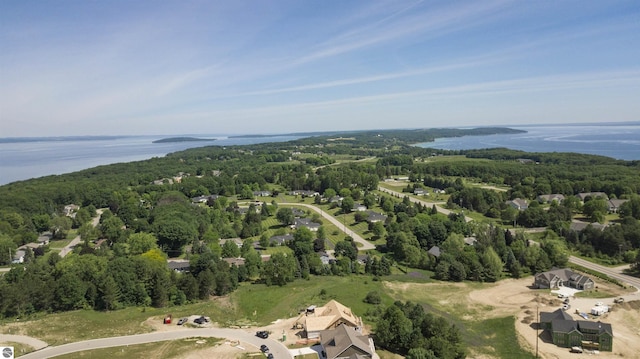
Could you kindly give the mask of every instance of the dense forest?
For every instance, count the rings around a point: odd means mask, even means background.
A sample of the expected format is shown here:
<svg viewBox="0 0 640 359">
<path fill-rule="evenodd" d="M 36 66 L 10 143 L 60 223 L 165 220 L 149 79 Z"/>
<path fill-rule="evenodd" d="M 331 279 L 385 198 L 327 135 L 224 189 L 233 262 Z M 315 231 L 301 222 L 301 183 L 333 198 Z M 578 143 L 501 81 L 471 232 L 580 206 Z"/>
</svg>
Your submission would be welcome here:
<svg viewBox="0 0 640 359">
<path fill-rule="evenodd" d="M 24 264 L 15 264 L 0 280 L 0 315 L 7 318 L 43 311 L 62 311 L 80 308 L 112 310 L 128 306 L 157 306 L 179 305 L 233 292 L 242 281 L 284 286 L 295 279 L 315 276 L 366 274 L 378 278 L 391 274 L 394 268 L 418 268 L 432 271 L 436 279 L 448 281 L 496 281 L 506 277 L 518 277 L 566 265 L 570 250 L 615 263 L 626 262 L 640 268 L 640 161 L 618 161 L 598 156 L 561 153 L 528 153 L 503 149 L 463 151 L 443 151 L 413 146 L 438 137 L 510 132 L 514 130 L 485 128 L 472 130 L 405 130 L 345 133 L 305 138 L 290 142 L 228 147 L 210 146 L 173 153 L 161 158 L 96 167 L 64 175 L 44 177 L 0 186 L 0 265 L 10 265 L 20 247 L 24 252 Z M 291 209 L 278 206 L 278 199 L 293 190 L 318 192 L 313 202 L 326 205 L 336 196 L 341 199 L 330 207 L 334 213 L 349 215 L 357 202 L 384 215 L 386 220 L 367 223 L 377 249 L 362 254 L 350 236 L 334 243 L 335 259 L 322 261 L 327 249 L 326 230 L 316 215 L 309 218 L 321 226 L 315 233 L 305 228 L 289 230 L 295 219 Z M 408 336 L 426 335 L 422 350 L 387 337 L 389 349 L 414 357 L 452 357 L 463 357 L 463 351 L 456 344 L 457 331 L 422 313 L 411 304 L 398 303 L 381 315 L 378 327 L 393 320 L 403 322 Z M 28 247 L 45 233 L 58 242 L 79 235 L 83 241 L 64 258 L 47 246 Z M 440 191 L 451 214 L 445 216 L 434 207 L 411 202 L 408 196 L 417 190 Z M 275 251 L 267 262 L 260 256 L 272 246 L 265 221 L 280 223 L 276 235 L 291 234 L 284 250 Z M 406 177 L 405 198 L 398 198 L 377 190 L 385 178 Z M 188 259 L 190 270 L 182 274 L 168 268 L 167 258 Z M 438 329 L 452 344 L 428 343 L 428 332 Z M 534 242 L 522 228 L 547 227 Z M 547 202 L 538 196 L 563 195 L 563 200 Z M 367 222 L 367 215 L 355 213 L 355 225 Z M 513 208 L 515 199 L 526 202 L 526 208 Z M 464 216 L 472 212 L 480 218 L 470 222 Z M 611 211 L 610 201 L 616 199 L 620 206 Z M 603 193 L 579 198 L 580 193 Z M 242 264 L 228 259 L 243 258 Z M 578 218 L 584 226 L 576 228 Z"/>
</svg>

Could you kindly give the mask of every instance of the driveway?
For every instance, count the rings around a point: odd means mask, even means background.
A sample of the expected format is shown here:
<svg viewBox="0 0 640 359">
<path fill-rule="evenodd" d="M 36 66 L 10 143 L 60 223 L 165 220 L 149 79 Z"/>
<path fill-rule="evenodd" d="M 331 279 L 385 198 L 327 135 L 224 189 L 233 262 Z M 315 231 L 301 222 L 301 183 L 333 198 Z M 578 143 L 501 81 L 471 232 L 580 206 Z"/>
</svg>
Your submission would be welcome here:
<svg viewBox="0 0 640 359">
<path fill-rule="evenodd" d="M 250 351 L 259 352 L 260 345 L 266 344 L 275 358 L 294 358 L 289 351 L 284 345 L 277 341 L 272 339 L 262 339 L 255 336 L 255 332 L 243 329 L 215 328 L 186 328 L 180 330 L 164 332 L 158 332 L 135 335 L 115 337 L 96 339 L 66 344 L 58 346 L 49 347 L 28 354 L 20 357 L 22 359 L 45 359 L 71 353 L 96 349 L 140 344 L 197 337 L 209 337 L 222 338 L 232 340 L 239 340 L 256 348 L 245 348 Z"/>
</svg>

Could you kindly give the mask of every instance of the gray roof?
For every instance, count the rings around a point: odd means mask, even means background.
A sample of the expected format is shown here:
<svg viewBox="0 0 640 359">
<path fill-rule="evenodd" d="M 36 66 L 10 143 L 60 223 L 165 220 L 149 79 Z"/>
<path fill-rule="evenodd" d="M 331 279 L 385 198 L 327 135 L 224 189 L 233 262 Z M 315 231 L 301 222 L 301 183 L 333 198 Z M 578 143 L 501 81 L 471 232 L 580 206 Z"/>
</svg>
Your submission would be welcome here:
<svg viewBox="0 0 640 359">
<path fill-rule="evenodd" d="M 181 271 L 185 271 L 190 269 L 190 263 L 187 261 L 168 261 L 167 264 L 168 268 L 174 270 Z"/>
<path fill-rule="evenodd" d="M 370 222 L 382 222 L 386 221 L 388 217 L 386 215 L 379 213 L 374 212 L 369 210 L 367 220 Z"/>
<path fill-rule="evenodd" d="M 441 255 L 441 251 L 439 247 L 438 246 L 434 246 L 428 250 L 428 253 L 434 255 L 432 256 L 439 257 Z"/>
<path fill-rule="evenodd" d="M 321 331 L 320 335 L 321 339 L 321 343 L 326 353 L 326 358 L 331 359 L 340 357 L 344 357 L 343 353 L 351 348 L 360 353 L 351 355 L 358 355 L 355 357 L 372 357 L 372 353 L 368 338 L 362 335 L 355 330 L 356 329 L 343 324 L 334 329 Z"/>
<path fill-rule="evenodd" d="M 550 323 L 554 320 L 560 319 L 563 320 L 572 320 L 572 317 L 564 311 L 561 309 L 559 309 L 553 312 L 541 312 L 540 315 L 540 322 L 543 323 Z"/>
<path fill-rule="evenodd" d="M 583 329 L 595 331 L 598 331 L 599 334 L 605 332 L 612 336 L 613 336 L 613 333 L 611 324 L 607 323 L 589 321 L 579 320 L 581 321 L 577 321 L 579 329 Z"/>
<path fill-rule="evenodd" d="M 320 227 L 321 226 L 319 223 L 313 222 L 312 223 L 311 219 L 305 218 L 297 218 L 296 217 L 294 226 L 295 228 L 306 227 L 310 229 L 316 229 Z"/>
<path fill-rule="evenodd" d="M 287 235 L 274 236 L 268 239 L 270 240 L 268 241 L 281 245 L 287 242 L 288 241 L 293 240 L 293 235 L 291 234 L 285 234 Z"/>
<path fill-rule="evenodd" d="M 603 230 L 607 227 L 604 225 L 596 222 L 592 223 L 585 222 L 574 220 L 573 220 L 570 225 L 570 230 L 577 231 L 575 232 L 580 232 L 587 228 L 590 224 L 595 229 Z"/>
<path fill-rule="evenodd" d="M 572 320 L 559 319 L 555 319 L 550 323 L 552 324 L 553 332 L 565 333 L 569 333 L 573 331 L 578 331 L 577 324 L 576 322 Z"/>
</svg>

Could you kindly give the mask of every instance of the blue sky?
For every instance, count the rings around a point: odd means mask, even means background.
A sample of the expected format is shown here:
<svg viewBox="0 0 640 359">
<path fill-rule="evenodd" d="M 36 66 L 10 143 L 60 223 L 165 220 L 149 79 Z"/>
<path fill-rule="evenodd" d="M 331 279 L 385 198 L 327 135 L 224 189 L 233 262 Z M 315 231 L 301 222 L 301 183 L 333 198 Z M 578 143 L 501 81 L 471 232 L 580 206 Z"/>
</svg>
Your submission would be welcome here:
<svg viewBox="0 0 640 359">
<path fill-rule="evenodd" d="M 640 1 L 377 1 L 333 0 L 253 1 L 32 1 L 0 0 L 0 137 L 120 134 L 198 134 L 283 133 L 304 131 L 450 127 L 558 123 L 640 121 Z"/>
</svg>

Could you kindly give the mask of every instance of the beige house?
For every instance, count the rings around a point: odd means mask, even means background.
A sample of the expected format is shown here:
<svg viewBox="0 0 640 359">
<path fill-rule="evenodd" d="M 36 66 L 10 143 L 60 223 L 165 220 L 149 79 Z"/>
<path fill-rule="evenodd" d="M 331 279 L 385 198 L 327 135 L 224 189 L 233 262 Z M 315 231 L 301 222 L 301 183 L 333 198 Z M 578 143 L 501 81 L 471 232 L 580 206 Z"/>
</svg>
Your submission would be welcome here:
<svg viewBox="0 0 640 359">
<path fill-rule="evenodd" d="M 324 330 L 334 329 L 343 324 L 349 327 L 356 328 L 358 331 L 362 326 L 362 320 L 353 314 L 351 309 L 334 300 L 332 300 L 323 306 L 315 308 L 313 312 L 307 312 L 306 316 L 304 319 L 304 327 L 307 334 L 307 338 L 312 339 L 316 339 L 320 337 L 320 333 Z"/>
</svg>

